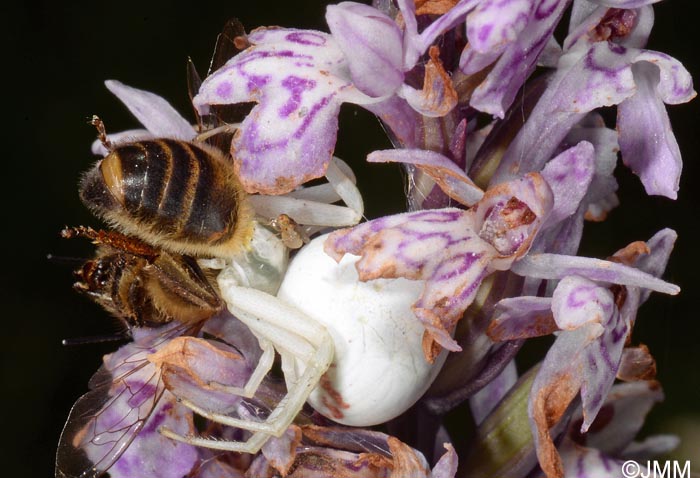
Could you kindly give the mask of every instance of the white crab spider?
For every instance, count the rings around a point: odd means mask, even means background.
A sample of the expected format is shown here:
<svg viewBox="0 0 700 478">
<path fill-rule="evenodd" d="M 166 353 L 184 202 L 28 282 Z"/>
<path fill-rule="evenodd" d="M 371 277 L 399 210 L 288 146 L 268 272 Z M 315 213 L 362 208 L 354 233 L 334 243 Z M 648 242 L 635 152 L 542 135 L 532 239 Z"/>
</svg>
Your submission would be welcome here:
<svg viewBox="0 0 700 478">
<path fill-rule="evenodd" d="M 439 371 L 446 356 L 444 351 L 432 365 L 425 360 L 421 344 L 424 328 L 409 308 L 421 293 L 423 282 L 403 279 L 379 279 L 367 282 L 360 282 L 354 265 L 359 257 L 346 255 L 338 264 L 323 252 L 325 236 L 320 236 L 302 248 L 289 266 L 276 297 L 267 286 L 266 291 L 251 287 L 249 274 L 241 271 L 237 262 L 227 265 L 218 276 L 219 288 L 230 312 L 245 324 L 258 339 L 264 353 L 245 387 L 224 387 L 228 392 L 251 398 L 274 362 L 274 351 L 279 352 L 288 393 L 265 421 L 246 420 L 210 412 L 186 400 L 180 402 L 208 420 L 254 432 L 246 442 L 224 441 L 176 434 L 170 430 L 160 430 L 165 436 L 194 445 L 237 452 L 256 453 L 271 436 L 281 436 L 307 401 L 320 413 L 340 423 L 356 426 L 369 426 L 387 421 L 404 412 L 423 395 Z M 357 204 L 359 196 L 347 200 L 347 190 L 340 188 L 339 195 L 349 204 Z M 250 283 L 242 285 L 242 278 Z"/>
</svg>

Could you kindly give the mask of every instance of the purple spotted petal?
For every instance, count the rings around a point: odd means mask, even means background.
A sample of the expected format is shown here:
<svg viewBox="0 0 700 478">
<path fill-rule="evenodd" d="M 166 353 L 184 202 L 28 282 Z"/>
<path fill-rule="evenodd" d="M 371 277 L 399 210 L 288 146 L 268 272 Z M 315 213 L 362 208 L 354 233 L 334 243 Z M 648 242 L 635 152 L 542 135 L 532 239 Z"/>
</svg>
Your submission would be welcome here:
<svg viewBox="0 0 700 478">
<path fill-rule="evenodd" d="M 396 162 L 415 165 L 431 177 L 442 189 L 449 196 L 464 205 L 471 206 L 483 197 L 483 191 L 474 184 L 464 171 L 448 158 L 436 152 L 418 149 L 395 149 L 391 150 L 374 151 L 367 156 L 367 162 Z"/>
<path fill-rule="evenodd" d="M 185 119 L 163 98 L 153 93 L 128 86 L 116 80 L 109 80 L 104 83 L 108 89 L 123 102 L 128 109 L 151 134 L 156 137 L 165 137 L 186 140 L 194 139 L 196 133 L 192 125 Z"/>
<path fill-rule="evenodd" d="M 518 36 L 527 24 L 536 0 L 484 0 L 467 16 L 466 25 L 468 42 L 478 53 L 485 53 L 496 50 L 501 51 L 509 44 L 516 40 Z"/>
<path fill-rule="evenodd" d="M 604 325 L 609 322 L 612 315 L 615 311 L 615 303 L 613 295 L 607 288 L 601 287 L 595 283 L 581 277 L 569 276 L 562 279 L 553 294 L 551 307 L 558 327 L 562 330 L 573 330 L 587 324 L 600 324 L 602 333 Z"/>
<path fill-rule="evenodd" d="M 470 102 L 471 106 L 481 111 L 503 118 L 506 111 L 512 103 L 518 91 L 536 66 L 538 57 L 548 43 L 551 36 L 556 26 L 570 2 L 569 0 L 544 0 L 539 3 L 532 13 L 529 21 L 516 40 L 507 47 L 494 67 L 482 84 L 474 92 Z"/>
<path fill-rule="evenodd" d="M 524 296 L 503 299 L 496 305 L 493 320 L 488 330 L 488 334 L 491 339 L 497 341 L 512 340 L 547 335 L 557 330 L 557 325 L 554 321 L 551 309 L 551 298 Z"/>
<path fill-rule="evenodd" d="M 629 323 L 624 320 L 615 304 L 615 299 L 610 290 L 580 277 L 567 277 L 562 280 L 555 290 L 552 299 L 552 309 L 555 320 L 562 330 L 573 330 L 586 327 L 588 334 L 597 334 L 596 338 L 588 335 L 591 342 L 583 345 L 581 360 L 579 370 L 583 375 L 581 379 L 581 392 L 584 420 L 581 426 L 581 432 L 587 431 L 603 404 L 604 399 L 614 382 L 620 362 L 625 341 L 629 332 Z"/>
<path fill-rule="evenodd" d="M 651 64 L 642 63 L 636 65 L 633 69 L 638 90 L 634 96 L 619 105 L 617 121 L 620 132 L 620 143 L 623 161 L 641 180 L 647 193 L 651 195 L 662 195 L 676 200 L 682 166 L 681 154 L 670 124 L 664 103 L 656 94 L 654 87 L 658 82 L 658 69 Z"/>
<path fill-rule="evenodd" d="M 563 144 L 575 144 L 581 141 L 587 141 L 593 144 L 595 153 L 595 169 L 594 174 L 583 201 L 586 211 L 586 219 L 591 220 L 603 220 L 610 208 L 617 205 L 615 194 L 618 188 L 617 182 L 613 174 L 617 163 L 619 149 L 617 132 L 612 129 L 606 128 L 603 120 L 596 114 L 591 114 L 569 132 L 565 139 Z"/>
<path fill-rule="evenodd" d="M 553 225 L 574 214 L 587 191 L 594 172 L 594 149 L 591 143 L 583 141 L 573 147 L 568 149 L 550 161 L 542 171 L 542 175 L 554 194 L 554 206 L 547 219 L 545 227 Z"/>
<path fill-rule="evenodd" d="M 579 47 L 562 56 L 558 69 L 527 121 L 507 150 L 495 176 L 494 181 L 503 181 L 523 172 L 540 170 L 551 157 L 559 145 L 569 132 L 588 112 L 600 107 L 620 103 L 634 94 L 635 86 L 630 65 L 636 53 L 607 42 L 594 43 L 590 48 Z"/>
<path fill-rule="evenodd" d="M 353 2 L 343 2 L 336 5 L 327 6 L 326 18 L 330 31 L 347 60 L 353 82 L 357 88 L 370 96 L 377 97 L 393 93 L 403 82 L 402 32 L 393 20 L 378 10 L 369 6 Z"/>
<path fill-rule="evenodd" d="M 497 50 L 484 52 L 485 53 L 478 52 L 468 43 L 464 48 L 460 57 L 459 69 L 465 74 L 470 75 L 480 71 L 496 61 L 502 52 Z"/>
<path fill-rule="evenodd" d="M 474 229 L 472 216 L 467 212 L 456 208 L 413 212 L 381 218 L 346 230 L 336 231 L 326 240 L 326 251 L 337 259 L 348 253 L 363 256 L 356 266 L 361 280 L 401 277 L 426 280 L 426 284 L 422 294 L 413 307 L 414 312 L 437 343 L 450 350 L 460 350 L 451 336 L 454 326 L 473 299 L 480 283 L 487 274 L 487 267 L 495 252 L 490 245 L 478 237 Z"/>
<path fill-rule="evenodd" d="M 258 103 L 242 123 L 232 142 L 232 150 L 236 172 L 247 191 L 269 194 L 281 194 L 291 191 L 304 182 L 323 175 L 332 156 L 338 128 L 338 112 L 342 101 L 365 103 L 373 101 L 354 88 L 349 78 L 345 76 L 348 65 L 342 52 L 330 35 L 317 31 L 271 28 L 254 30 L 248 37 L 253 46 L 236 56 L 205 80 L 193 102 L 200 112 L 206 113 L 210 105 L 229 104 L 254 101 Z"/>
<path fill-rule="evenodd" d="M 466 74 L 471 74 L 481 70 L 492 63 L 501 55 L 508 45 L 515 41 L 528 22 L 535 0 L 508 0 L 504 1 L 488 0 L 481 3 L 467 16 L 466 25 L 468 43 L 461 54 L 459 68 Z"/>
<path fill-rule="evenodd" d="M 519 180 L 499 185 L 487 191 L 481 201 L 468 211 L 450 208 L 415 212 L 384 217 L 349 229 L 333 232 L 325 243 L 325 251 L 337 260 L 347 253 L 363 256 L 356 265 L 361 280 L 401 277 L 426 281 L 423 293 L 413 307 L 414 312 L 424 325 L 430 338 L 448 350 L 460 350 L 451 336 L 455 326 L 475 297 L 482 280 L 494 270 L 506 270 L 516 260 L 526 253 L 552 205 L 552 192 L 539 174 L 530 174 Z M 429 358 L 434 351 L 429 353 L 424 342 L 424 351 Z"/>
</svg>

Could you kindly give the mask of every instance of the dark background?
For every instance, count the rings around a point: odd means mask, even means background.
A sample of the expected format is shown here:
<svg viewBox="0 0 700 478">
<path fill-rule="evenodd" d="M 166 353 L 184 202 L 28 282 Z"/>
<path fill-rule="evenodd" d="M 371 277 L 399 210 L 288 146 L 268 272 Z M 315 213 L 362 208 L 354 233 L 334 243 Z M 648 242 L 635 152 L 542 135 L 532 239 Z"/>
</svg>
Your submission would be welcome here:
<svg viewBox="0 0 700 478">
<path fill-rule="evenodd" d="M 2 197 L 4 208 L 2 295 L 4 329 L 0 377 L 3 412 L 1 416 L 3 471 L 6 476 L 53 477 L 53 456 L 59 433 L 73 401 L 86 390 L 87 381 L 99 365 L 101 355 L 117 347 L 112 343 L 63 348 L 60 339 L 109 333 L 117 329 L 99 308 L 71 291 L 71 266 L 47 262 L 46 254 L 77 257 L 89 257 L 92 248 L 81 241 L 62 241 L 57 235 L 63 225 L 98 224 L 81 205 L 77 195 L 77 180 L 94 159 L 88 150 L 96 131 L 85 122 L 92 114 L 99 114 L 112 132 L 139 125 L 102 84 L 109 77 L 164 96 L 182 113 L 192 118 L 186 95 L 185 60 L 190 55 L 204 74 L 217 35 L 226 20 L 236 15 L 249 29 L 263 24 L 325 29 L 324 14 L 326 2 L 270 0 L 255 2 L 190 2 L 176 6 L 164 1 L 76 2 L 66 6 L 55 2 L 34 2 L 2 8 L 4 105 Z M 695 309 L 700 292 L 696 274 L 699 263 L 697 249 L 699 188 L 694 182 L 700 177 L 697 164 L 699 103 L 670 107 L 670 114 L 686 163 L 678 202 L 646 197 L 636 179 L 621 173 L 623 206 L 617 209 L 606 223 L 587 227 L 582 254 L 603 257 L 634 240 L 645 240 L 662 227 L 674 227 L 681 236 L 665 278 L 679 284 L 684 290 L 678 298 L 654 297 L 641 311 L 633 341 L 647 343 L 656 358 L 668 400 L 654 411 L 647 432 L 683 432 L 693 422 L 700 429 L 700 319 Z M 344 106 L 337 153 L 357 167 L 369 218 L 401 211 L 403 183 L 397 166 L 363 164 L 367 151 L 389 147 L 376 121 L 362 110 Z M 649 47 L 670 54 L 681 60 L 696 78 L 700 78 L 700 62 L 697 51 L 697 7 L 688 0 L 674 0 L 657 5 L 657 24 Z M 700 468 L 697 441 L 678 455 Z"/>
</svg>

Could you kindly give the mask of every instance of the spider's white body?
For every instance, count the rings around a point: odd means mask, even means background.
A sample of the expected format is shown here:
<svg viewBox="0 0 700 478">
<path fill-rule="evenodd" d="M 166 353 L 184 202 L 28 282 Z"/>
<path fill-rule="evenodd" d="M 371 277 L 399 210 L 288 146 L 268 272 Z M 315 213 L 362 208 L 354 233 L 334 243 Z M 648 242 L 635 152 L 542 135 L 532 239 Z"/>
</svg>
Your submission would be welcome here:
<svg viewBox="0 0 700 478">
<path fill-rule="evenodd" d="M 334 348 L 333 362 L 320 385 L 314 389 L 308 400 L 315 410 L 339 423 L 356 426 L 367 426 L 385 422 L 404 412 L 422 396 L 432 382 L 446 355 L 441 355 L 434 364 L 429 364 L 424 357 L 421 344 L 424 328 L 410 309 L 424 288 L 421 281 L 379 279 L 367 282 L 360 282 L 355 267 L 358 257 L 346 255 L 338 264 L 322 251 L 326 235 L 313 240 L 292 261 L 278 294 L 279 298 L 325 326 L 333 340 Z"/>
</svg>

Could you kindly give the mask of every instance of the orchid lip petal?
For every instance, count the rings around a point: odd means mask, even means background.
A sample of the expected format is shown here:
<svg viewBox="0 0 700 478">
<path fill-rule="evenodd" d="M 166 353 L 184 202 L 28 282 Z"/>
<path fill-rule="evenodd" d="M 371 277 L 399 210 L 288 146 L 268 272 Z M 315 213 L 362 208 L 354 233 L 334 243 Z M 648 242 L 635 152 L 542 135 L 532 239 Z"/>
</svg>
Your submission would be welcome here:
<svg viewBox="0 0 700 478">
<path fill-rule="evenodd" d="M 190 141 L 197 134 L 191 124 L 185 119 L 163 98 L 153 93 L 128 86 L 116 80 L 107 80 L 104 85 L 125 104 L 129 110 L 146 128 L 154 137 L 165 137 Z"/>
<path fill-rule="evenodd" d="M 338 129 L 338 113 L 342 102 L 367 104 L 384 101 L 385 97 L 373 98 L 359 91 L 346 76 L 347 63 L 342 52 L 331 35 L 318 31 L 275 28 L 259 28 L 248 36 L 252 46 L 234 57 L 228 63 L 205 79 L 193 102 L 200 112 L 206 112 L 209 105 L 257 102 L 236 133 L 231 146 L 234 160 L 234 168 L 245 189 L 250 193 L 281 194 L 289 192 L 308 180 L 323 176 L 332 157 Z"/>
</svg>

